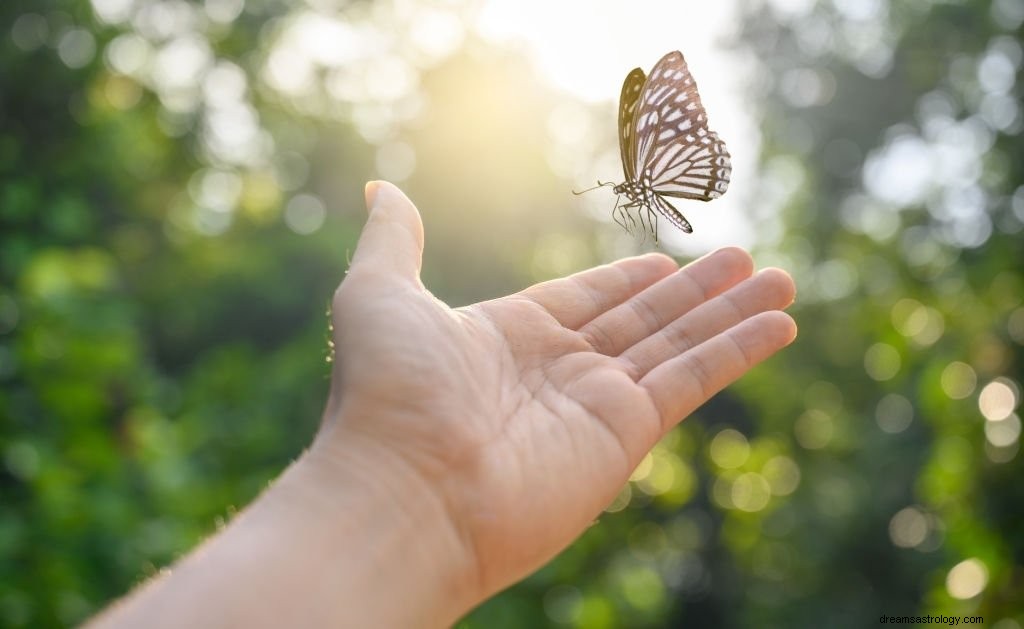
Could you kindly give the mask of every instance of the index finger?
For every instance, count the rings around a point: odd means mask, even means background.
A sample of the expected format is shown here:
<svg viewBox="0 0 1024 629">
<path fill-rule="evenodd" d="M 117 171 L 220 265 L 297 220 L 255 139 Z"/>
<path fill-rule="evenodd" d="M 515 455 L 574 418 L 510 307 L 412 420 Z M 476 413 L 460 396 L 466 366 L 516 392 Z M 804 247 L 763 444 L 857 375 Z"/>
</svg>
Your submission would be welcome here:
<svg viewBox="0 0 1024 629">
<path fill-rule="evenodd" d="M 679 265 L 671 258 L 661 253 L 652 253 L 641 256 L 621 259 L 613 263 L 592 268 L 567 277 L 540 283 L 523 290 L 519 294 L 542 306 L 565 328 L 575 330 L 676 271 Z"/>
</svg>

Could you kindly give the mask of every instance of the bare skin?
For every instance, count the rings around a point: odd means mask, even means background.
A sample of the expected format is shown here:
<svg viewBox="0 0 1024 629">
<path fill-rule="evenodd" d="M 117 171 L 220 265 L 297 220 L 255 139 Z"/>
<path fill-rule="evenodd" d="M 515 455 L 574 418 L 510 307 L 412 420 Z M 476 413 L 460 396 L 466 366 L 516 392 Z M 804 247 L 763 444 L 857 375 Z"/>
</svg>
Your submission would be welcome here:
<svg viewBox="0 0 1024 629">
<path fill-rule="evenodd" d="M 437 627 L 449 625 L 483 600 L 534 571 L 571 543 L 617 494 L 636 465 L 664 433 L 721 389 L 794 340 L 796 325 L 784 311 L 796 294 L 791 277 L 776 268 L 754 273 L 750 255 L 738 248 L 721 249 L 682 268 L 661 254 L 626 259 L 532 287 L 500 299 L 453 310 L 437 299 L 419 281 L 424 232 L 416 208 L 395 186 L 376 181 L 366 186 L 370 215 L 348 274 L 334 297 L 336 363 L 321 430 L 310 449 L 234 522 L 169 571 L 147 584 L 95 620 L 95 626 L 268 626 Z"/>
</svg>

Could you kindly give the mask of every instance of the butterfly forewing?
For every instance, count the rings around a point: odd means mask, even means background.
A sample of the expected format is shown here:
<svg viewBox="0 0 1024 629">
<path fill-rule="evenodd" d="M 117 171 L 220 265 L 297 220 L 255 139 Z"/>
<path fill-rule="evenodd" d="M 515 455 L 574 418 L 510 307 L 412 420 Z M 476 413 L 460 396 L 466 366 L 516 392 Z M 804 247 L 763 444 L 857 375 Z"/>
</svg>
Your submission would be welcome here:
<svg viewBox="0 0 1024 629">
<path fill-rule="evenodd" d="M 635 68 L 627 76 L 623 84 L 620 99 L 618 125 L 620 149 L 624 175 L 629 182 L 635 180 L 635 138 L 634 115 L 645 80 L 644 72 L 639 68 Z"/>
<path fill-rule="evenodd" d="M 634 180 L 659 195 L 687 198 L 708 201 L 726 192 L 731 172 L 729 154 L 724 143 L 707 126 L 707 117 L 692 77 L 681 53 L 677 51 L 665 55 L 653 68 L 644 85 L 635 111 L 635 151 L 632 162 Z M 666 213 L 673 223 L 679 223 Z"/>
</svg>

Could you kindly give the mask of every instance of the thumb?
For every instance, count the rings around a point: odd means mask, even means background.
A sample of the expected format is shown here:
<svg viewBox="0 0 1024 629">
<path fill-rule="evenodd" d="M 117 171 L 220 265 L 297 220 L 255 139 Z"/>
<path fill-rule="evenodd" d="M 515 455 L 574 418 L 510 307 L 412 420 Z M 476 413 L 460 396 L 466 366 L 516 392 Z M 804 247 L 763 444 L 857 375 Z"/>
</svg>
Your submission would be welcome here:
<svg viewBox="0 0 1024 629">
<path fill-rule="evenodd" d="M 365 196 L 369 217 L 360 237 L 350 267 L 351 271 L 372 269 L 399 278 L 419 283 L 424 237 L 420 214 L 414 205 L 402 191 L 393 184 L 383 181 L 370 181 L 365 188 Z"/>
</svg>

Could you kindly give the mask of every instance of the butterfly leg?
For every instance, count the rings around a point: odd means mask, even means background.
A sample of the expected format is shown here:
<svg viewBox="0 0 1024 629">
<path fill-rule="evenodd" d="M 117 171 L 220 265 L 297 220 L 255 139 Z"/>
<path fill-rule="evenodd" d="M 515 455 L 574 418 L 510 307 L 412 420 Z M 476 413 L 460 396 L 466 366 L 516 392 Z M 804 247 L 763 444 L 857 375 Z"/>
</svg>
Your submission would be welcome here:
<svg viewBox="0 0 1024 629">
<path fill-rule="evenodd" d="M 629 211 L 629 209 L 639 207 L 639 203 L 633 202 L 621 206 L 622 214 L 629 220 L 630 226 L 626 231 L 631 235 L 635 235 L 635 231 L 637 228 L 637 221 Z"/>
<path fill-rule="evenodd" d="M 648 207 L 638 203 L 638 208 L 637 213 L 640 223 L 642 229 L 641 233 L 642 237 L 641 243 L 645 242 L 646 238 L 652 227 L 651 218 L 651 213 Z M 647 221 L 644 220 L 644 212 L 646 209 Z"/>
<path fill-rule="evenodd" d="M 652 233 L 656 246 L 658 243 L 658 218 L 656 213 L 649 207 L 647 207 L 648 217 L 648 222 L 652 229 Z"/>
<path fill-rule="evenodd" d="M 629 235 L 633 236 L 636 228 L 636 222 L 629 210 L 635 204 L 629 203 L 628 204 L 618 205 L 617 209 L 616 221 Z"/>
<path fill-rule="evenodd" d="M 629 228 L 624 219 L 620 217 L 620 214 L 626 215 L 620 204 L 621 199 L 621 195 L 616 196 L 616 202 L 612 212 L 613 220 L 628 233 L 631 233 Z"/>
<path fill-rule="evenodd" d="M 629 233 L 629 228 L 624 217 L 625 213 L 622 207 L 621 200 L 621 195 L 617 195 L 615 205 L 613 206 L 612 213 L 613 220 L 622 228 Z"/>
</svg>

